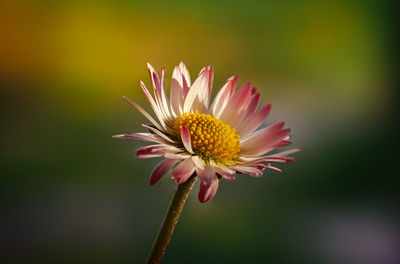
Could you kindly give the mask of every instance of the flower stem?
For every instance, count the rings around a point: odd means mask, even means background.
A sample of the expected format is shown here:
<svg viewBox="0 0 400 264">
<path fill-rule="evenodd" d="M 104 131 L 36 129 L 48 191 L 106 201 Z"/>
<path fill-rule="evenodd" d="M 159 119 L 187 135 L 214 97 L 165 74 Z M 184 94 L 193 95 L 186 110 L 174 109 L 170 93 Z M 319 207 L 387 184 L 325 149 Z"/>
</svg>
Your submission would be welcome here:
<svg viewBox="0 0 400 264">
<path fill-rule="evenodd" d="M 170 204 L 166 215 L 164 219 L 160 230 L 154 243 L 146 263 L 149 264 L 156 264 L 161 263 L 161 261 L 168 245 L 176 224 L 178 220 L 185 202 L 196 179 L 196 174 L 193 174 L 190 178 L 183 183 L 178 185 L 176 189 L 172 200 Z"/>
</svg>

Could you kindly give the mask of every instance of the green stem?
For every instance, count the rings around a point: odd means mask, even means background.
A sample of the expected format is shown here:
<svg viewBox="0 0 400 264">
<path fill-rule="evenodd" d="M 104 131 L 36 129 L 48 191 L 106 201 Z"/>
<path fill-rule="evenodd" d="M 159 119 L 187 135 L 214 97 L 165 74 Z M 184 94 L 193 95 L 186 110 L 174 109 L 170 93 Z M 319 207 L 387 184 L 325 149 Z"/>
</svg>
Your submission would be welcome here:
<svg viewBox="0 0 400 264">
<path fill-rule="evenodd" d="M 154 243 L 151 251 L 146 263 L 149 264 L 156 264 L 160 263 L 163 257 L 177 222 L 181 213 L 182 209 L 196 179 L 196 174 L 194 174 L 185 182 L 177 186 L 176 190 L 166 215 L 164 219 L 160 230 Z"/>
</svg>

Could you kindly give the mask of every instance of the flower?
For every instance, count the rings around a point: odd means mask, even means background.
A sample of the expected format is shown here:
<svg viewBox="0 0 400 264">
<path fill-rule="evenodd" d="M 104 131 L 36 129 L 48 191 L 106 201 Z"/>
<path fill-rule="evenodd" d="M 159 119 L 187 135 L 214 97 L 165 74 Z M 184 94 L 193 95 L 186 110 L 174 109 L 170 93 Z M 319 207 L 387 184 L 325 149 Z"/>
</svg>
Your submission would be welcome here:
<svg viewBox="0 0 400 264">
<path fill-rule="evenodd" d="M 259 109 L 260 95 L 255 88 L 249 82 L 236 92 L 237 76 L 230 77 L 222 87 L 209 108 L 213 78 L 213 69 L 209 66 L 203 68 L 192 85 L 186 65 L 182 61 L 173 71 L 169 100 L 166 95 L 165 78 L 165 69 L 161 68 L 161 77 L 148 62 L 147 64 L 151 79 L 154 93 L 154 98 L 143 82 L 138 81 L 156 116 L 158 121 L 148 114 L 144 109 L 127 97 L 122 97 L 147 118 L 151 125 L 141 124 L 149 133 L 140 133 L 116 135 L 112 138 L 140 140 L 157 143 L 137 149 L 138 158 L 164 157 L 163 161 L 153 170 L 149 185 L 154 185 L 164 174 L 174 167 L 171 177 L 180 185 L 196 173 L 201 181 L 198 196 L 200 202 L 206 202 L 214 197 L 221 179 L 234 180 L 237 173 L 258 177 L 262 176 L 264 168 L 282 171 L 270 164 L 277 162 L 289 162 L 295 159 L 287 156 L 300 150 L 295 149 L 265 156 L 276 148 L 285 146 L 290 144 L 289 137 L 290 129 L 283 129 L 284 123 L 280 122 L 258 130 L 270 111 L 271 105 L 267 104 Z"/>
</svg>

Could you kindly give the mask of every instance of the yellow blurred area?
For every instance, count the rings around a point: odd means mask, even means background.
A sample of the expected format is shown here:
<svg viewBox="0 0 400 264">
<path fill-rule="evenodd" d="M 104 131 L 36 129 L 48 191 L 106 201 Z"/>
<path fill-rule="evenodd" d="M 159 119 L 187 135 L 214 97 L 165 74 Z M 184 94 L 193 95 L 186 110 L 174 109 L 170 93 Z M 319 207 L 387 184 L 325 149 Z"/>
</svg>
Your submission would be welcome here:
<svg viewBox="0 0 400 264">
<path fill-rule="evenodd" d="M 386 96 L 377 88 L 385 82 L 386 75 L 383 58 L 379 56 L 382 43 L 368 13 L 349 3 L 338 1 L 328 3 L 309 1 L 303 3 L 262 5 L 254 15 L 246 12 L 254 2 L 242 10 L 234 2 L 232 10 L 226 10 L 223 5 L 208 7 L 191 3 L 184 5 L 177 3 L 170 5 L 158 2 L 158 8 L 115 2 L 68 1 L 51 4 L 45 1 L 9 1 L 0 9 L 1 25 L 0 68 L 3 75 L 13 78 L 29 77 L 50 82 L 44 92 L 54 96 L 64 96 L 73 100 L 80 93 L 90 94 L 94 99 L 126 94 L 140 95 L 136 80 L 143 79 L 147 82 L 145 63 L 150 61 L 157 69 L 166 65 L 168 81 L 173 68 L 181 59 L 187 63 L 193 79 L 203 65 L 212 65 L 216 73 L 215 87 L 219 87 L 230 75 L 238 74 L 242 83 L 250 80 L 273 96 L 301 97 L 312 105 L 317 98 L 333 97 L 343 102 L 350 108 L 367 106 L 370 100 Z M 101 107 L 100 103 L 91 107 Z M 85 106 L 77 103 L 76 107 Z"/>
</svg>

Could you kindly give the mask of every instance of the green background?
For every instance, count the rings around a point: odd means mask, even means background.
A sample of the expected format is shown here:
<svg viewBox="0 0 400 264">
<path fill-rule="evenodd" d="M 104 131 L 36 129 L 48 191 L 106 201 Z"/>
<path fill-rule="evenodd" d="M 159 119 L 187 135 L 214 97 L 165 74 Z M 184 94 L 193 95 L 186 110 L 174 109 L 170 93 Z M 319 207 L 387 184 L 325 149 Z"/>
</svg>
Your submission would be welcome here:
<svg viewBox="0 0 400 264">
<path fill-rule="evenodd" d="M 395 72 L 391 23 L 394 17 L 394 8 L 389 1 L 249 1 L 145 1 L 138 3 L 131 1 L 5 1 L 0 9 L 1 165 L 0 258 L 9 263 L 142 263 L 147 255 L 173 193 L 174 183 L 167 175 L 153 187 L 149 187 L 149 175 L 160 159 L 138 160 L 133 151 L 145 143 L 110 140 L 112 134 L 144 131 L 139 125 L 146 120 L 120 98 L 124 95 L 130 97 L 150 111 L 138 84 L 139 79 L 150 85 L 145 62 L 149 62 L 158 70 L 165 65 L 169 86 L 173 68 L 181 61 L 185 61 L 193 81 L 203 66 L 212 65 L 215 70 L 213 95 L 230 75 L 239 75 L 239 86 L 250 81 L 261 91 L 263 103 L 272 103 L 272 111 L 265 124 L 283 120 L 292 130 L 293 146 L 303 150 L 295 155 L 297 162 L 282 165 L 283 173 L 265 171 L 264 176 L 256 179 L 240 174 L 234 182 L 223 181 L 214 199 L 206 204 L 198 203 L 196 186 L 187 203 L 164 259 L 165 263 L 395 263 L 399 228 L 397 171 L 395 167 L 397 154 L 398 111 L 393 76 Z"/>
</svg>

